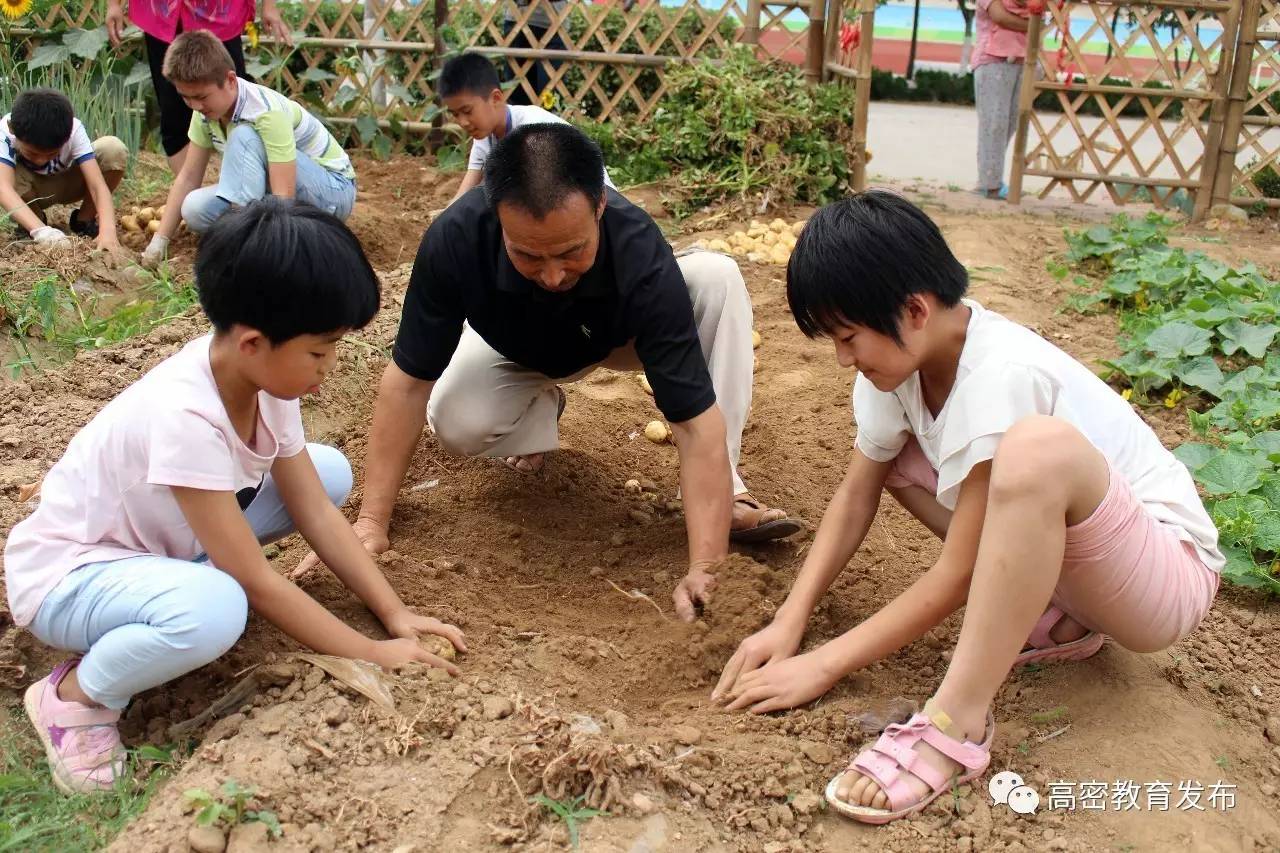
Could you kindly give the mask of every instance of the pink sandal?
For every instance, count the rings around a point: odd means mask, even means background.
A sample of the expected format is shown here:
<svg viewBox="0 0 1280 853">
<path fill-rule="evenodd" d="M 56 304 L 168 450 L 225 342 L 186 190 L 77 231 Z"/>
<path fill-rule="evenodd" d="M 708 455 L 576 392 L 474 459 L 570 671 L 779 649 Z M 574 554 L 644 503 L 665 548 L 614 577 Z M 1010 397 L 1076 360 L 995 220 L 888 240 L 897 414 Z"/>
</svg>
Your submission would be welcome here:
<svg viewBox="0 0 1280 853">
<path fill-rule="evenodd" d="M 49 676 L 34 683 L 24 693 L 25 710 L 44 748 L 54 783 L 63 792 L 70 794 L 110 790 L 124 773 L 125 751 L 116 728 L 122 712 L 60 699 L 57 695 L 57 687 L 80 659 L 72 658 L 58 665 Z"/>
<path fill-rule="evenodd" d="M 1084 660 L 1096 654 L 1103 646 L 1106 640 L 1106 635 L 1092 630 L 1079 639 L 1071 642 L 1059 644 L 1051 638 L 1050 631 L 1067 615 L 1055 605 L 1050 605 L 1036 624 L 1027 641 L 1030 649 L 1019 654 L 1014 662 L 1014 668 L 1040 663 Z"/>
<path fill-rule="evenodd" d="M 964 784 L 981 776 L 988 766 L 995 727 L 993 718 L 988 714 L 985 737 L 981 744 L 957 740 L 942 732 L 952 726 L 950 718 L 929 700 L 923 711 L 914 715 L 904 724 L 890 724 L 874 744 L 858 753 L 849 766 L 830 781 L 825 791 L 825 799 L 837 812 L 858 822 L 879 825 L 919 812 L 955 785 Z M 843 777 L 852 770 L 873 780 L 889 799 L 891 810 L 853 805 L 838 798 L 836 793 Z M 961 765 L 962 772 L 950 776 L 921 761 L 914 747 L 921 740 Z M 919 800 L 904 777 L 907 773 L 927 783 L 932 791 Z"/>
</svg>

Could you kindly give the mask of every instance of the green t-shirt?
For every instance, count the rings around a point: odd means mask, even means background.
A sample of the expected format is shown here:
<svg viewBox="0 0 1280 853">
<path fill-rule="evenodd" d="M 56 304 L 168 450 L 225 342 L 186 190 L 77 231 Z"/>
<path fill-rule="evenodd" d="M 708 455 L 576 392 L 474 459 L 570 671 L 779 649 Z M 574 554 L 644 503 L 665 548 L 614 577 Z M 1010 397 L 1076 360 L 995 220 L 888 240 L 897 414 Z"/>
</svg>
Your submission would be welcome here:
<svg viewBox="0 0 1280 853">
<path fill-rule="evenodd" d="M 238 94 L 229 129 L 241 124 L 251 125 L 262 139 L 269 163 L 294 162 L 299 151 L 329 171 L 354 179 L 355 175 L 350 159 L 339 143 L 317 118 L 300 105 L 275 90 L 238 78 Z M 198 147 L 221 152 L 225 149 L 226 135 L 220 123 L 206 119 L 202 114 L 194 112 L 188 134 L 191 142 Z"/>
</svg>

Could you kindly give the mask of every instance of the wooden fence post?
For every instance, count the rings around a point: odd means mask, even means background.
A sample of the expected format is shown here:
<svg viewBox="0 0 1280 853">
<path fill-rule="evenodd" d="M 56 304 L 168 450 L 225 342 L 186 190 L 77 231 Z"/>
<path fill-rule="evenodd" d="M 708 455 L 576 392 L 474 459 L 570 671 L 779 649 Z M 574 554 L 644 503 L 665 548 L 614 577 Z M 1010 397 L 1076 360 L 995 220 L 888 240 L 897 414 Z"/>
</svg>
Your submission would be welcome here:
<svg viewBox="0 0 1280 853">
<path fill-rule="evenodd" d="M 748 0 L 741 42 L 758 47 L 760 34 L 760 19 L 762 11 L 762 0 Z"/>
<path fill-rule="evenodd" d="M 827 11 L 825 30 L 824 61 L 824 67 L 823 80 L 831 79 L 831 74 L 825 65 L 837 61 L 839 46 L 839 36 L 840 30 L 843 25 L 843 0 L 830 0 Z"/>
<path fill-rule="evenodd" d="M 872 67 L 872 56 L 875 8 L 877 0 L 860 0 L 860 10 L 861 42 L 859 47 L 855 94 L 854 135 L 854 160 L 851 182 L 853 189 L 860 192 L 866 188 L 866 149 Z"/>
<path fill-rule="evenodd" d="M 806 57 L 806 80 L 811 85 L 821 82 L 825 74 L 825 37 L 824 30 L 826 10 L 826 0 L 808 0 L 807 7 L 808 23 Z"/>
<path fill-rule="evenodd" d="M 1231 72 L 1225 120 L 1223 126 L 1216 167 L 1213 174 L 1213 186 L 1210 199 L 1210 206 L 1222 203 L 1230 203 L 1236 168 L 1236 157 L 1243 125 L 1245 103 L 1247 99 L 1261 9 L 1261 0 L 1244 0 L 1239 16 L 1237 45 Z"/>
<path fill-rule="evenodd" d="M 1191 221 L 1202 221 L 1212 205 L 1223 143 L 1226 138 L 1224 130 L 1230 108 L 1229 94 L 1235 66 L 1236 51 L 1240 35 L 1243 30 L 1243 3 L 1236 2 L 1223 21 L 1222 46 L 1216 71 L 1211 87 L 1216 99 L 1211 103 L 1208 130 L 1205 141 L 1205 150 L 1201 165 L 1201 185 L 1196 193 Z M 1256 30 L 1256 21 L 1249 27 Z"/>
<path fill-rule="evenodd" d="M 1012 205 L 1020 204 L 1025 166 L 1026 149 L 1030 121 L 1036 94 L 1036 77 L 1042 38 L 1043 25 L 1042 16 L 1032 15 L 1029 20 L 1026 53 L 1019 96 L 1019 107 L 1018 124 L 1015 135 L 1007 200 Z"/>
</svg>

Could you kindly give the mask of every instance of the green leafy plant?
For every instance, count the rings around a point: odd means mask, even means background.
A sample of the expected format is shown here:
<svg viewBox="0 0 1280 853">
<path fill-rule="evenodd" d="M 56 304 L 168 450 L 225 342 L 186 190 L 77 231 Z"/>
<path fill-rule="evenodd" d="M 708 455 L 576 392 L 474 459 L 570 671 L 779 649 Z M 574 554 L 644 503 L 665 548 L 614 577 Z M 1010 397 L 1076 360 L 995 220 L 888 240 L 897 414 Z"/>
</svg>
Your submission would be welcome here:
<svg viewBox="0 0 1280 853">
<path fill-rule="evenodd" d="M 1273 347 L 1280 334 L 1280 284 L 1265 278 L 1252 263 L 1235 268 L 1202 253 L 1169 246 L 1170 223 L 1154 213 L 1139 221 L 1123 217 L 1081 232 L 1067 232 L 1068 260 L 1081 268 L 1109 273 L 1087 301 L 1120 310 L 1123 355 L 1104 363 L 1112 375 L 1125 381 L 1129 398 L 1142 405 L 1186 406 L 1191 427 L 1200 440 L 1175 448 L 1175 455 L 1186 465 L 1203 491 L 1206 506 L 1219 531 L 1222 550 L 1227 559 L 1223 577 L 1237 584 L 1280 594 L 1277 557 L 1280 553 L 1280 352 Z"/>
<path fill-rule="evenodd" d="M 580 796 L 567 800 L 556 800 L 548 797 L 544 794 L 540 794 L 529 801 L 545 808 L 566 824 L 571 847 L 577 850 L 579 843 L 579 824 L 598 816 L 608 816 L 608 812 L 597 809 L 580 807 L 586 796 Z"/>
<path fill-rule="evenodd" d="M 216 796 L 203 789 L 191 789 L 184 792 L 184 796 L 196 809 L 195 822 L 200 826 L 213 826 L 224 825 L 229 828 L 241 823 L 258 822 L 265 824 L 273 837 L 281 837 L 282 831 L 278 818 L 273 811 L 262 809 L 250 809 L 257 792 L 256 787 L 242 785 L 234 780 L 225 781 Z"/>
<path fill-rule="evenodd" d="M 585 124 L 582 128 L 600 144 L 615 181 L 624 184 L 646 183 L 674 175 L 679 181 L 671 204 L 679 214 L 719 201 L 773 199 L 815 204 L 838 198 L 846 192 L 851 171 L 848 154 L 852 138 L 853 102 L 848 89 L 832 84 L 809 86 L 799 70 L 786 64 L 761 62 L 749 49 L 732 50 L 719 64 L 704 62 L 668 67 L 668 89 L 655 113 L 642 124 Z"/>
</svg>

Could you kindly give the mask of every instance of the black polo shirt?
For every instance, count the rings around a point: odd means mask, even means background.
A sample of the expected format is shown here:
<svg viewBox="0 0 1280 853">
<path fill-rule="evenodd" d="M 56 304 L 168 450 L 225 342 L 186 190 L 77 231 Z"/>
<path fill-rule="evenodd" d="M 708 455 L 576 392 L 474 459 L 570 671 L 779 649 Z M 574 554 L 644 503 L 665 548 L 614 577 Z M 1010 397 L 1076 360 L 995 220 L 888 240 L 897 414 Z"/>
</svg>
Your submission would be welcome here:
<svg viewBox="0 0 1280 853">
<path fill-rule="evenodd" d="M 508 257 L 497 215 L 489 209 L 483 190 L 477 187 L 452 204 L 426 231 L 414 264 L 393 353 L 396 366 L 414 378 L 433 381 L 441 376 L 457 348 L 464 320 L 495 350 L 518 365 L 561 379 L 603 361 L 613 350 L 633 341 L 660 410 L 670 422 L 683 422 L 705 412 L 716 400 L 696 329 L 689 292 L 669 245 L 649 215 L 609 188 L 595 263 L 571 290 L 553 294 L 518 273 Z"/>
</svg>

